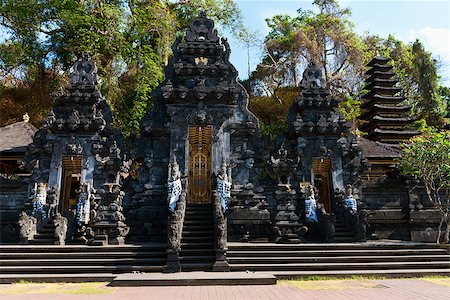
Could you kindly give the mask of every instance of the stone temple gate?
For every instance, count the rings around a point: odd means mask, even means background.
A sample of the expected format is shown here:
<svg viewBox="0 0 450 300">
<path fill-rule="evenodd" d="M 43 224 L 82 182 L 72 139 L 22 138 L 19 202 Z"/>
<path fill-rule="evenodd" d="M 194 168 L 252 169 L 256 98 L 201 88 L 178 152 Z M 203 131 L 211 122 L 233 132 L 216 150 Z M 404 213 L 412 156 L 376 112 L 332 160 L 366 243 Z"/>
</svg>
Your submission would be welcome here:
<svg viewBox="0 0 450 300">
<path fill-rule="evenodd" d="M 331 242 L 362 241 L 369 237 L 410 239 L 414 236 L 408 222 L 408 201 L 421 201 L 420 190 L 411 194 L 405 180 L 394 174 L 390 166 L 398 151 L 396 147 L 354 136 L 338 110 L 340 99 L 333 99 L 325 84 L 322 70 L 312 62 L 305 71 L 299 89 L 299 95 L 289 111 L 287 131 L 280 135 L 274 149 L 269 149 L 259 130 L 259 121 L 248 109 L 249 96 L 237 80 L 237 72 L 229 61 L 230 49 L 227 40 L 218 36 L 213 22 L 202 13 L 190 25 L 184 35 L 178 37 L 172 47 L 173 55 L 165 69 L 165 79 L 154 93 L 154 108 L 143 118 L 140 137 L 125 146 L 121 134 L 110 126 L 111 116 L 108 104 L 97 89 L 97 68 L 87 56 L 78 60 L 71 71 L 69 88 L 55 96 L 55 104 L 44 125 L 35 135 L 24 160 L 31 174 L 28 185 L 30 197 L 24 205 L 16 231 L 23 242 L 91 244 L 96 245 L 132 243 L 167 243 L 167 271 L 179 271 L 182 264 L 194 266 L 199 256 L 204 263 L 200 269 L 229 270 L 226 255 L 228 241 L 255 242 L 300 243 L 306 240 Z M 387 70 L 391 68 L 385 59 L 377 58 L 370 64 Z M 421 231 L 428 225 L 415 223 L 414 230 Z M 132 163 L 136 168 L 134 177 L 128 173 Z M 372 163 L 377 163 L 376 173 L 371 171 Z M 387 186 L 391 194 L 390 199 L 383 190 Z M 432 207 L 424 205 L 430 212 Z"/>
</svg>

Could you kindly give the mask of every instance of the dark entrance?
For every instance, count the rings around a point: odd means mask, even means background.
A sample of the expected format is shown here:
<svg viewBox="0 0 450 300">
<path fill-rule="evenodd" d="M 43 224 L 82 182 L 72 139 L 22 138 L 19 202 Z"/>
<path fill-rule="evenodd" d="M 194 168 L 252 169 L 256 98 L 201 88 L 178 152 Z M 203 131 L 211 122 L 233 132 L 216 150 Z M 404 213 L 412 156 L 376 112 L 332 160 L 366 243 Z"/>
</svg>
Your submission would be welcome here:
<svg viewBox="0 0 450 300">
<path fill-rule="evenodd" d="M 313 158 L 314 183 L 315 187 L 319 190 L 319 202 L 323 204 L 327 212 L 331 212 L 332 209 L 330 187 L 331 183 L 330 176 L 330 170 L 331 158 Z"/>
<path fill-rule="evenodd" d="M 77 191 L 80 187 L 82 156 L 63 156 L 63 177 L 62 179 L 63 183 L 63 187 L 61 195 L 61 214 L 64 215 L 69 211 L 73 211 L 76 209 L 77 199 Z"/>
</svg>

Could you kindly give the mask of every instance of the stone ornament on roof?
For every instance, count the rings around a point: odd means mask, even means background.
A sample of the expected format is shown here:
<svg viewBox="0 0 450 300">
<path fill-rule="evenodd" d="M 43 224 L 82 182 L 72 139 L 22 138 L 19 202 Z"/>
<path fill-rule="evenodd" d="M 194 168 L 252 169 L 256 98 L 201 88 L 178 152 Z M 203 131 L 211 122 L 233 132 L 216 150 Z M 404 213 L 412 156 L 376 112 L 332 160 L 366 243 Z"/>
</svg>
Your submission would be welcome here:
<svg viewBox="0 0 450 300">
<path fill-rule="evenodd" d="M 219 41 L 216 28 L 214 30 L 214 22 L 206 17 L 206 13 L 202 10 L 199 14 L 199 17 L 189 24 L 190 28 L 187 30 L 185 38 L 189 42 L 197 42 L 195 41 L 205 42 L 218 43 Z"/>
<path fill-rule="evenodd" d="M 90 58 L 88 54 L 83 54 L 81 58 L 75 62 L 70 72 L 69 80 L 72 87 L 81 86 L 96 86 L 98 83 L 98 70 L 95 64 Z"/>
<path fill-rule="evenodd" d="M 326 88 L 326 85 L 322 69 L 317 66 L 314 62 L 311 62 L 305 70 L 303 74 L 303 78 L 300 84 L 304 89 L 315 89 L 319 88 L 322 89 Z"/>
</svg>

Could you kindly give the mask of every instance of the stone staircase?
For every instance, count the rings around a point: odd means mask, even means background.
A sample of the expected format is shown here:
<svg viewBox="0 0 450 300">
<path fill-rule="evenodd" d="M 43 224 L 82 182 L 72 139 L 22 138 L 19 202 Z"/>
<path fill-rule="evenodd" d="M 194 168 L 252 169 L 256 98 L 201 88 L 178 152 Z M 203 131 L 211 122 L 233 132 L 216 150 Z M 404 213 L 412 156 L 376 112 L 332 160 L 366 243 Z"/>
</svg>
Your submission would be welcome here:
<svg viewBox="0 0 450 300">
<path fill-rule="evenodd" d="M 82 245 L 66 246 L 14 245 L 0 245 L 0 283 L 10 282 L 19 280 L 48 281 L 49 277 L 53 281 L 63 280 L 68 281 L 82 281 L 85 277 L 89 281 L 113 278 L 119 273 L 142 272 L 162 272 L 163 266 L 166 262 L 166 244 L 150 244 L 145 245 L 105 246 L 86 246 Z"/>
<path fill-rule="evenodd" d="M 335 230 L 335 237 L 334 242 L 337 243 L 345 243 L 354 242 L 356 241 L 356 237 L 343 221 L 337 216 L 336 215 Z"/>
<path fill-rule="evenodd" d="M 45 219 L 43 222 L 42 227 L 38 229 L 38 231 L 33 240 L 29 240 L 27 244 L 34 245 L 54 245 L 56 241 L 55 232 L 55 225 L 54 225 L 52 220 L 50 219 Z"/>
<path fill-rule="evenodd" d="M 404 242 L 400 243 L 384 242 L 386 243 L 372 243 L 322 244 L 310 244 L 288 245 L 229 243 L 227 257 L 232 271 L 262 271 L 274 273 L 278 278 L 327 275 L 338 276 L 358 275 L 395 276 L 450 275 L 450 257 L 449 250 L 438 245 L 413 243 Z"/>
<path fill-rule="evenodd" d="M 182 234 L 180 260 L 182 268 L 182 271 L 207 271 L 211 270 L 215 260 L 214 243 L 214 224 L 213 213 L 211 204 L 203 205 L 199 205 L 187 204 Z"/>
</svg>

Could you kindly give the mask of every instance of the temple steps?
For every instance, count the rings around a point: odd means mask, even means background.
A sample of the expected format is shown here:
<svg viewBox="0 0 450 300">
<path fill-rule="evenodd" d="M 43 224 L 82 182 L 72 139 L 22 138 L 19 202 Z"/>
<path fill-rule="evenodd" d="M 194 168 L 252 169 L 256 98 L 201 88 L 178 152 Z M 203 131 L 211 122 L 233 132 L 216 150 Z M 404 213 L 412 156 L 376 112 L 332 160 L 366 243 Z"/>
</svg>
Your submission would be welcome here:
<svg viewBox="0 0 450 300">
<path fill-rule="evenodd" d="M 38 233 L 34 235 L 33 240 L 29 240 L 28 243 L 32 245 L 51 245 L 55 244 L 56 240 L 57 240 L 55 236 L 55 226 L 51 220 L 47 219 L 44 223 L 41 228 L 38 229 Z"/>
<path fill-rule="evenodd" d="M 377 270 L 382 269 L 406 269 L 411 268 L 415 269 L 422 268 L 431 269 L 429 268 L 442 269 L 450 269 L 450 261 L 438 261 L 434 262 L 375 262 L 353 263 L 346 262 L 344 263 L 319 263 L 315 262 L 311 263 L 293 263 L 273 264 L 248 264 L 250 263 L 242 264 L 231 264 L 231 271 L 268 271 L 299 270 L 303 271 L 308 270 L 364 270 L 373 269 Z"/>
<path fill-rule="evenodd" d="M 133 272 L 162 272 L 164 266 L 166 262 L 166 244 L 149 244 L 147 245 L 103 246 L 84 246 L 80 245 L 60 246 L 20 245 L 0 246 L 0 282 L 13 279 L 15 273 L 18 279 L 23 274 L 94 274 L 100 273 L 105 274 L 113 274 Z M 2 274 L 9 275 L 3 278 Z M 95 276 L 91 278 L 96 278 L 99 276 Z"/>
<path fill-rule="evenodd" d="M 421 269 L 426 270 L 423 274 L 450 275 L 450 250 L 435 244 L 412 243 L 404 242 L 402 243 L 380 243 L 314 244 L 281 245 L 269 244 L 257 244 L 229 243 L 227 256 L 231 271 L 253 271 L 270 272 L 282 277 L 288 277 L 322 275 L 329 275 L 338 276 L 343 274 L 350 275 L 367 274 L 377 275 L 386 273 L 391 275 L 406 276 L 410 269 L 412 274 L 420 274 Z"/>
<path fill-rule="evenodd" d="M 340 216 L 336 216 L 335 229 L 335 233 L 334 242 L 338 243 L 342 243 L 353 242 L 357 241 L 356 237 L 343 221 L 338 217 Z"/>
<path fill-rule="evenodd" d="M 214 244 L 214 222 L 212 209 L 212 205 L 188 205 L 186 209 L 181 242 L 181 246 L 180 259 L 182 271 L 204 271 L 211 270 L 215 259 Z"/>
</svg>

